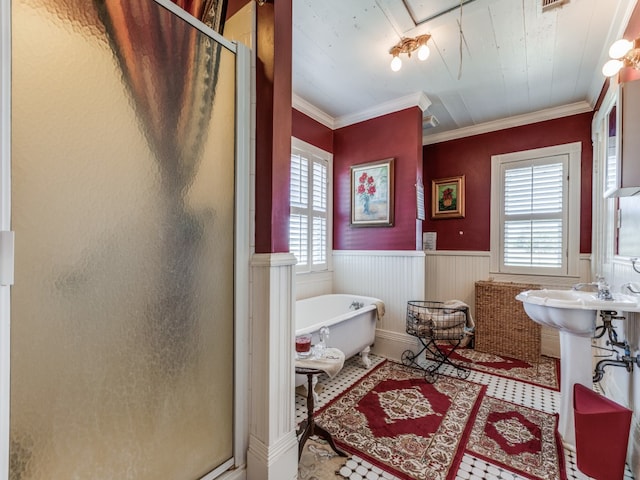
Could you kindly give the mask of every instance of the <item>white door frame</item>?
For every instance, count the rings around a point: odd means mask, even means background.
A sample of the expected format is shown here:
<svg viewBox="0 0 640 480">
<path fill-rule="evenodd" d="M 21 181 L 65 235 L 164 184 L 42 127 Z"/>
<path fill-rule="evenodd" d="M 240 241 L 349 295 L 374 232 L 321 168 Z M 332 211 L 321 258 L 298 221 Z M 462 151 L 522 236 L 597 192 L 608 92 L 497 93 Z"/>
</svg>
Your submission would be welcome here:
<svg viewBox="0 0 640 480">
<path fill-rule="evenodd" d="M 11 170 L 10 156 L 11 152 L 11 34 L 11 2 L 2 0 L 0 4 L 0 232 L 11 230 L 11 192 L 10 188 Z M 9 432 L 10 428 L 9 417 L 10 395 L 10 285 L 0 285 L 0 480 L 8 479 L 9 471 Z"/>
</svg>

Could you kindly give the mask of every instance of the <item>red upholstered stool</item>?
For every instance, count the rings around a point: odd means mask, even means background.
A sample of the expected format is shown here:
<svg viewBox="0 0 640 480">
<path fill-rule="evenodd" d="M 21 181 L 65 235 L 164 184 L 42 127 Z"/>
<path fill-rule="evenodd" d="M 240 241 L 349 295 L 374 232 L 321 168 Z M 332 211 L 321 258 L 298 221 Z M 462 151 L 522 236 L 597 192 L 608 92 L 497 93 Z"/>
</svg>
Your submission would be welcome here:
<svg viewBox="0 0 640 480">
<path fill-rule="evenodd" d="M 623 478 L 632 411 L 580 384 L 575 383 L 574 388 L 574 407 L 576 443 L 577 466 L 580 471 L 597 480 L 614 480 Z"/>
</svg>

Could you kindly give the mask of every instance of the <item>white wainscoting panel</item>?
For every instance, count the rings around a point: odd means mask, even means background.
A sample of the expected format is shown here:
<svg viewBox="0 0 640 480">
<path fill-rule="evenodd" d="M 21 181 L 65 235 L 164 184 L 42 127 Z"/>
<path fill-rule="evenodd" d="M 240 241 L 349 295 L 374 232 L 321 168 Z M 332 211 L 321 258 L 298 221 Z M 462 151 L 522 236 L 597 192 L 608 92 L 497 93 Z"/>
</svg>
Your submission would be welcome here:
<svg viewBox="0 0 640 480">
<path fill-rule="evenodd" d="M 469 305 L 471 314 L 475 314 L 475 281 L 494 279 L 498 281 L 539 284 L 543 287 L 552 288 L 569 288 L 573 283 L 590 281 L 591 261 L 591 256 L 587 254 L 580 255 L 579 266 L 580 277 L 576 278 L 511 275 L 495 275 L 490 272 L 490 252 L 480 251 L 426 251 L 426 299 L 442 301 L 453 299 L 461 300 Z M 541 334 L 542 354 L 560 358 L 560 349 L 558 332 L 549 328 L 543 328 Z"/>
<path fill-rule="evenodd" d="M 333 293 L 333 271 L 322 272 L 302 273 L 296 274 L 296 292 L 295 299 L 300 300 L 312 297 L 329 294 Z"/>
<path fill-rule="evenodd" d="M 452 251 L 436 250 L 423 252 L 409 251 L 334 251 L 333 293 L 351 293 L 377 297 L 385 302 L 386 314 L 378 326 L 374 351 L 389 358 L 399 358 L 403 350 L 417 346 L 417 339 L 406 334 L 406 303 L 410 300 L 425 300 L 444 301 L 456 299 L 469 304 L 471 314 L 475 315 L 475 282 L 482 280 L 506 281 L 539 284 L 543 287 L 554 288 L 569 288 L 572 283 L 590 281 L 591 260 L 589 254 L 580 255 L 580 278 L 525 276 L 498 276 L 490 273 L 490 253 L 485 251 Z M 542 329 L 542 351 L 544 355 L 559 357 L 559 343 L 557 331 L 550 329 Z"/>
<path fill-rule="evenodd" d="M 251 260 L 251 288 L 250 335 L 248 352 L 250 365 L 250 398 L 249 446 L 247 454 L 247 478 L 259 480 L 277 479 L 290 480 L 297 478 L 297 441 L 295 429 L 294 370 L 293 348 L 295 335 L 293 326 L 295 257 L 287 253 L 254 254 Z"/>
<path fill-rule="evenodd" d="M 426 268 L 426 290 L 427 300 L 444 301 L 456 299 L 464 302 L 469 305 L 471 314 L 475 315 L 475 281 L 488 280 L 489 274 L 490 257 L 489 252 L 477 251 L 473 252 L 463 251 L 436 251 L 427 251 Z"/>
<path fill-rule="evenodd" d="M 408 300 L 418 300 L 424 298 L 424 253 L 420 251 L 335 251 L 334 256 L 334 293 L 346 293 L 357 294 L 379 298 L 385 303 L 386 313 L 380 322 L 379 329 L 401 332 L 405 331 L 405 321 L 406 305 Z"/>
<path fill-rule="evenodd" d="M 640 368 L 634 367 L 633 372 L 627 372 L 625 368 L 615 367 L 606 367 L 604 377 L 599 384 L 606 396 L 616 402 L 629 408 L 634 411 L 631 424 L 629 452 L 627 459 L 636 478 L 640 478 L 640 412 L 640 372 Z M 631 293 L 623 286 L 629 282 L 640 282 L 640 274 L 634 271 L 630 261 L 625 257 L 612 257 L 595 271 L 602 274 L 609 283 L 613 292 Z M 615 321 L 616 330 L 619 340 L 628 340 L 630 347 L 630 351 L 632 358 L 640 353 L 640 313 L 617 312 L 627 318 L 622 321 Z M 606 346 L 606 336 L 598 341 L 599 346 Z"/>
<path fill-rule="evenodd" d="M 379 323 L 376 335 L 374 351 L 389 358 L 398 358 L 404 349 L 414 345 L 416 339 L 406 334 L 406 323 L 405 318 L 407 301 L 424 299 L 425 291 L 425 256 L 423 251 L 334 251 L 334 274 L 333 283 L 334 293 L 350 293 L 375 297 L 384 301 L 386 313 Z"/>
</svg>

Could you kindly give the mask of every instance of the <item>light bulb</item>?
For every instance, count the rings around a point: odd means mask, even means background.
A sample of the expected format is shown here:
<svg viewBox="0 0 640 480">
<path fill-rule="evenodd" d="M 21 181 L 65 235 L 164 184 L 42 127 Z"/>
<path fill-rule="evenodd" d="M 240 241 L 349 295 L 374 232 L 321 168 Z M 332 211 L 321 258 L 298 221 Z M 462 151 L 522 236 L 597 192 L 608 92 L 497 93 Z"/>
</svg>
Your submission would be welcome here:
<svg viewBox="0 0 640 480">
<path fill-rule="evenodd" d="M 602 69 L 602 74 L 608 77 L 611 77 L 617 74 L 624 65 L 622 61 L 616 59 L 612 59 L 605 63 Z"/>
<path fill-rule="evenodd" d="M 391 62 L 390 66 L 392 71 L 396 72 L 400 70 L 402 66 L 402 62 L 400 58 L 398 56 L 394 56 Z"/>
<path fill-rule="evenodd" d="M 429 47 L 425 44 L 423 44 L 418 50 L 418 56 L 419 60 L 423 61 L 427 59 L 429 57 L 430 53 Z"/>
<path fill-rule="evenodd" d="M 620 39 L 612 44 L 609 50 L 609 56 L 614 59 L 619 59 L 623 57 L 633 46 L 633 42 L 625 39 Z"/>
</svg>

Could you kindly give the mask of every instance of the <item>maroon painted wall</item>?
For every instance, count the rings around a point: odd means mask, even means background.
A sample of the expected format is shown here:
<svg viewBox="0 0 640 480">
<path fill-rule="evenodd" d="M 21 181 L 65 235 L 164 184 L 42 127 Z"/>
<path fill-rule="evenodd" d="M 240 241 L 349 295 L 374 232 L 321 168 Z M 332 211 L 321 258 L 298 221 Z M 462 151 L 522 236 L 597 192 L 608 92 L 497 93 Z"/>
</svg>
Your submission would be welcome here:
<svg viewBox="0 0 640 480">
<path fill-rule="evenodd" d="M 575 142 L 582 142 L 580 253 L 591 253 L 591 218 L 592 166 L 591 122 L 593 114 L 590 112 L 572 116 L 424 146 L 423 153 L 425 184 L 425 195 L 427 199 L 427 219 L 423 224 L 423 231 L 437 231 L 437 250 L 450 250 L 490 251 L 490 200 L 491 178 L 491 156 Z M 465 218 L 431 220 L 431 183 L 433 179 L 443 178 L 465 174 L 466 184 Z"/>
<path fill-rule="evenodd" d="M 282 0 L 274 3 L 267 3 L 257 8 L 256 93 L 256 130 L 255 247 L 256 253 L 276 253 L 289 251 L 289 217 L 290 211 L 289 196 L 291 140 L 292 129 L 291 124 L 292 12 L 291 0 Z"/>
<path fill-rule="evenodd" d="M 333 153 L 333 130 L 327 127 L 297 110 L 292 109 L 292 135 L 297 138 L 330 153 Z"/>
<path fill-rule="evenodd" d="M 421 222 L 416 220 L 416 195 L 415 186 L 417 177 L 422 174 L 421 168 L 422 160 L 422 112 L 417 106 L 339 129 L 334 132 L 334 187 L 333 248 L 337 250 L 412 250 L 421 249 Z M 394 225 L 390 227 L 351 227 L 350 222 L 351 209 L 350 190 L 350 167 L 356 165 L 394 157 Z"/>
</svg>

